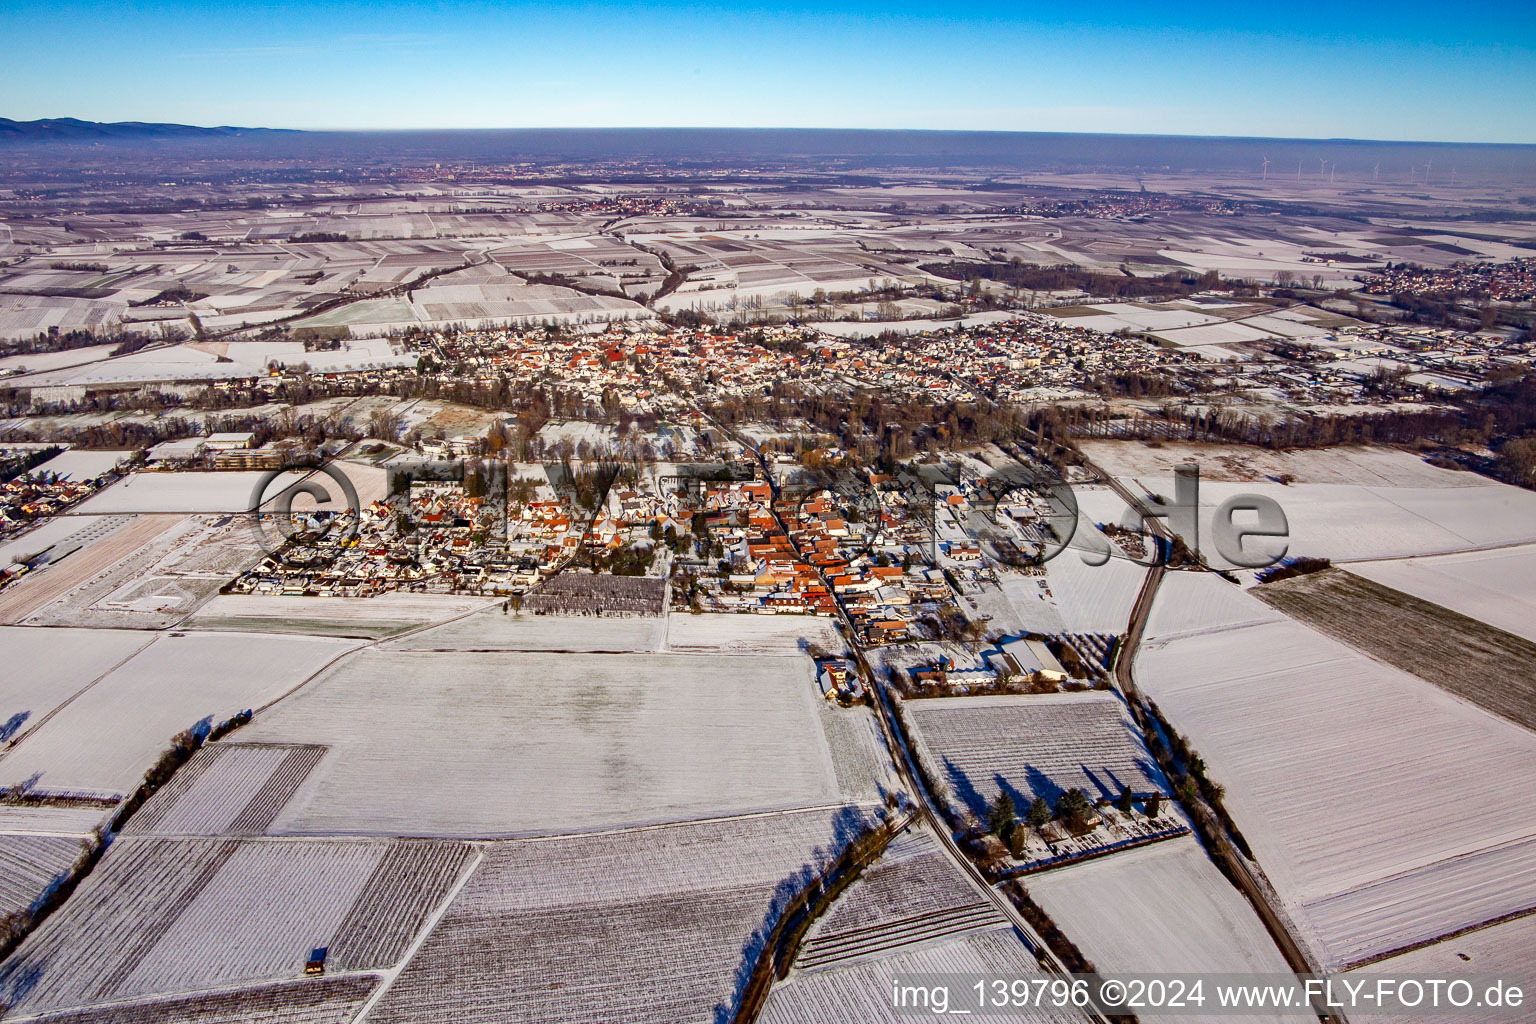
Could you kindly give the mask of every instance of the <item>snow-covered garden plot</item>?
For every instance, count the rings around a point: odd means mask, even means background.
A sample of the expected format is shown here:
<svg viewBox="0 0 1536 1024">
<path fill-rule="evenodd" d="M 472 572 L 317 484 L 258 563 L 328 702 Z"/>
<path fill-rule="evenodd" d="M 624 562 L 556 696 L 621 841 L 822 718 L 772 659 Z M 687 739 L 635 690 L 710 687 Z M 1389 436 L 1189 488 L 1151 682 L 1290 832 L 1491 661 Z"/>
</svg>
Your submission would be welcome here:
<svg viewBox="0 0 1536 1024">
<path fill-rule="evenodd" d="M 753 935 L 775 922 L 785 899 L 807 872 L 832 859 L 857 831 L 866 814 L 845 808 L 774 814 L 567 838 L 494 844 L 434 930 L 368 1017 L 379 1024 L 453 1020 L 468 1024 L 484 1021 L 649 1022 L 704 1021 L 731 1009 L 744 966 L 759 947 Z"/>
<path fill-rule="evenodd" d="M 847 648 L 833 618 L 799 615 L 753 615 L 676 613 L 669 616 L 666 625 L 666 648 L 671 651 L 695 653 L 754 654 L 784 654 L 804 653 L 810 645 L 816 645 L 829 654 L 841 653 Z"/>
<path fill-rule="evenodd" d="M 486 609 L 387 643 L 387 649 L 442 651 L 494 651 L 649 652 L 662 650 L 668 620 L 661 616 L 604 617 L 543 615 L 503 612 L 502 602 L 497 601 Z"/>
<path fill-rule="evenodd" d="M 576 420 L 556 420 L 543 425 L 537 436 L 547 448 L 563 442 L 569 444 L 574 452 L 581 444 L 586 443 L 594 447 L 602 446 L 611 447 L 616 439 L 616 433 L 612 425 Z"/>
<path fill-rule="evenodd" d="M 1044 981 L 1058 976 L 1047 974 L 1010 928 L 964 934 L 845 965 L 812 971 L 794 971 L 786 980 L 775 982 L 758 1020 L 765 1024 L 901 1024 L 929 1015 L 923 1011 L 901 1010 L 894 1006 L 891 994 L 894 979 L 928 974 Z M 1079 1010 L 1028 1007 L 990 1013 L 972 1013 L 962 1019 L 989 1024 L 1018 1024 L 1022 1022 L 1062 1024 L 1087 1020 Z"/>
<path fill-rule="evenodd" d="M 76 481 L 89 481 L 103 475 L 135 453 L 131 451 L 70 449 L 34 468 L 31 474 L 56 474 L 61 478 Z"/>
<path fill-rule="evenodd" d="M 1091 799 L 1118 796 L 1123 785 L 1138 793 L 1163 792 L 1166 785 L 1120 697 L 1108 691 L 1043 695 L 914 699 L 904 703 L 906 717 L 915 727 L 917 749 L 930 777 L 945 788 L 944 795 L 957 812 L 985 816 L 986 805 L 1002 791 L 1008 792 L 1017 808 L 1025 808 L 1038 795 L 1053 804 L 1067 789 L 1079 788 Z"/>
<path fill-rule="evenodd" d="M 1122 852 L 1033 876 L 1026 880 L 1030 894 L 1100 970 L 1110 972 L 1286 972 L 1288 965 L 1245 897 L 1221 874 L 1195 838 L 1190 836 Z"/>
<path fill-rule="evenodd" d="M 12 740 L 100 676 L 149 644 L 153 636 L 128 631 L 57 629 L 22 627 L 0 627 L 0 648 L 9 667 L 0 677 L 0 741 Z"/>
<path fill-rule="evenodd" d="M 1420 558 L 1350 564 L 1349 572 L 1488 624 L 1532 641 L 1536 641 L 1536 545 Z"/>
<path fill-rule="evenodd" d="M 292 1024 L 346 1024 L 352 1020 L 379 981 L 374 975 L 310 979 L 210 993 L 124 1003 L 60 1013 L 41 1018 L 52 1024 L 248 1024 L 252 1022 Z"/>
<path fill-rule="evenodd" d="M 224 513 L 245 512 L 250 509 L 255 487 L 267 474 L 261 471 L 188 471 L 184 472 L 147 472 L 135 473 L 104 489 L 81 504 L 78 510 L 85 513 L 159 512 L 202 513 Z M 264 493 L 264 500 L 271 503 L 285 487 L 305 479 L 309 475 L 301 471 L 291 471 L 274 480 Z M 309 499 L 301 497 L 295 501 L 295 508 L 304 508 Z"/>
<path fill-rule="evenodd" d="M 331 966 L 343 971 L 387 967 L 401 959 L 407 946 L 459 878 L 471 851 L 465 844 L 362 841 L 175 840 L 126 837 L 117 842 L 68 903 L 34 934 L 0 972 L 0 990 L 35 973 L 39 981 L 14 1001 L 14 1008 L 33 1013 L 98 1002 L 300 977 L 311 948 L 331 947 Z"/>
<path fill-rule="evenodd" d="M 1007 920 L 987 897 L 956 868 L 928 830 L 918 825 L 894 840 L 875 864 L 865 869 L 806 934 L 795 959 L 795 970 L 810 970 L 833 966 L 966 932 L 1009 926 Z"/>
<path fill-rule="evenodd" d="M 326 597 L 322 598 L 232 594 L 215 597 L 184 623 L 188 628 L 281 633 L 298 633 L 366 637 L 381 637 L 456 617 L 494 603 L 488 599 L 459 596 L 392 592 L 369 598 Z"/>
<path fill-rule="evenodd" d="M 368 651 L 357 654 L 265 713 L 240 733 L 240 740 L 324 744 L 331 749 L 273 825 L 273 832 L 316 834 L 369 833 L 463 836 L 528 834 L 698 817 L 707 814 L 827 803 L 839 798 L 833 764 L 812 703 L 818 699 L 808 658 L 606 654 L 516 654 Z"/>
<path fill-rule="evenodd" d="M 1251 623 L 1145 641 L 1134 667 L 1139 685 L 1206 760 L 1211 778 L 1227 788 L 1226 805 L 1300 929 L 1330 968 L 1394 949 L 1404 942 L 1454 931 L 1530 905 L 1532 888 L 1522 865 L 1536 849 L 1536 776 L 1532 768 L 1536 735 L 1287 619 L 1263 621 L 1260 601 L 1232 587 L 1230 621 Z M 1476 899 L 1465 899 L 1468 860 L 1508 846 L 1478 874 Z"/>
<path fill-rule="evenodd" d="M 67 871 L 84 850 L 82 839 L 75 837 L 0 833 L 0 919 L 12 913 L 24 912 L 43 896 L 52 883 Z"/>
<path fill-rule="evenodd" d="M 1536 730 L 1536 643 L 1336 568 L 1259 586 L 1252 592 L 1271 606 L 1325 634 L 1530 729 Z"/>
<path fill-rule="evenodd" d="M 152 799 L 128 823 L 126 834 L 209 835 L 255 835 L 265 830 L 324 755 L 324 747 L 309 745 L 253 744 L 237 743 L 213 743 L 199 750 Z"/>
<path fill-rule="evenodd" d="M 178 732 L 204 724 L 217 723 L 244 709 L 257 708 L 285 693 L 357 644 L 337 639 L 199 633 L 184 636 L 164 635 L 74 699 L 0 758 L 0 786 L 33 781 L 38 789 L 109 796 L 128 793 Z"/>
</svg>

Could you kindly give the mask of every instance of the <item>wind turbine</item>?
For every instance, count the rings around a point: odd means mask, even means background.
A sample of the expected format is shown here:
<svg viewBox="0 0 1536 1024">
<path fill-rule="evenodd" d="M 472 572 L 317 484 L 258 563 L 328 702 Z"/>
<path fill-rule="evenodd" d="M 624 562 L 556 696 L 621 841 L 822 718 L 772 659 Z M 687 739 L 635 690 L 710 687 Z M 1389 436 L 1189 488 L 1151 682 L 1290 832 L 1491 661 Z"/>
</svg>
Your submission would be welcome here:
<svg viewBox="0 0 1536 1024">
<path fill-rule="evenodd" d="M 1373 169 L 1373 182 L 1379 181 L 1379 175 L 1380 163 L 1378 162 Z"/>
<path fill-rule="evenodd" d="M 1262 180 L 1267 181 L 1267 169 L 1270 163 L 1269 157 L 1265 156 L 1262 158 L 1263 164 L 1263 175 Z"/>
<path fill-rule="evenodd" d="M 1326 165 L 1327 161 L 1323 159 L 1320 159 L 1320 181 L 1326 172 Z"/>
<path fill-rule="evenodd" d="M 1329 175 L 1329 179 L 1330 185 L 1334 183 L 1334 177 L 1336 173 L 1336 160 L 1332 165 L 1330 169 Z"/>
<path fill-rule="evenodd" d="M 1430 169 L 1432 166 L 1432 161 L 1427 161 L 1425 171 L 1425 182 L 1426 187 L 1429 183 Z"/>
</svg>

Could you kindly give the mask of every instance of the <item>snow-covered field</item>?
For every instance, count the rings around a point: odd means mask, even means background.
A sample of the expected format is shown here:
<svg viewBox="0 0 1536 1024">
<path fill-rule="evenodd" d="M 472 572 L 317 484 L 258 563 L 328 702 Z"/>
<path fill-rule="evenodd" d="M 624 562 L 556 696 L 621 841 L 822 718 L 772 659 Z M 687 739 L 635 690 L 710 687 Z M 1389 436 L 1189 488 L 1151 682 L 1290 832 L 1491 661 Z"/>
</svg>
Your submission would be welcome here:
<svg viewBox="0 0 1536 1024">
<path fill-rule="evenodd" d="M 1240 587 L 1213 573 L 1184 571 L 1173 571 L 1164 573 L 1146 625 L 1146 638 L 1164 640 L 1188 633 L 1217 631 L 1242 625 L 1281 621 L 1285 616 L 1269 606 L 1244 594 Z"/>
<path fill-rule="evenodd" d="M 1254 597 L 1218 580 L 1196 585 L 1173 573 L 1179 589 L 1158 598 L 1176 609 L 1153 612 L 1153 638 L 1143 644 L 1135 666 L 1138 683 L 1206 759 L 1213 779 L 1227 787 L 1227 806 L 1290 911 L 1327 965 L 1333 968 L 1529 906 L 1536 880 L 1536 736 L 1408 674 L 1379 663 L 1262 606 Z M 1203 630 L 1195 610 L 1215 608 L 1215 622 Z"/>
<path fill-rule="evenodd" d="M 764 815 L 559 839 L 494 843 L 441 921 L 368 1016 L 376 1024 L 409 1024 L 445 1020 L 477 1024 L 519 1019 L 589 1024 L 612 1021 L 658 1022 L 729 1020 L 740 970 L 757 949 L 752 934 L 778 920 L 785 883 L 837 855 L 862 815 L 845 808 Z"/>
<path fill-rule="evenodd" d="M 666 623 L 666 646 L 668 650 L 683 653 L 764 654 L 790 655 L 805 652 L 807 644 L 816 644 L 829 653 L 845 651 L 846 646 L 831 617 L 798 615 L 754 615 L 677 613 L 669 616 Z"/>
<path fill-rule="evenodd" d="M 1289 525 L 1288 555 L 1326 557 L 1336 561 L 1394 558 L 1459 551 L 1475 547 L 1536 541 L 1536 493 L 1493 482 L 1445 487 L 1385 487 L 1372 485 L 1248 483 L 1201 480 L 1200 546 L 1212 565 L 1228 566 L 1215 547 L 1210 527 L 1217 507 L 1229 497 L 1248 493 L 1274 498 L 1284 511 Z M 1172 478 L 1137 477 L 1147 491 L 1168 496 L 1173 494 Z M 1258 537 L 1247 544 L 1268 551 L 1271 541 Z"/>
<path fill-rule="evenodd" d="M 241 742 L 318 743 L 332 748 L 271 827 L 275 833 L 330 834 L 363 833 L 464 836 L 528 834 L 695 817 L 713 813 L 821 804 L 839 799 L 832 757 L 817 718 L 810 658 L 655 655 L 506 654 L 366 651 L 347 660 L 240 731 Z"/>
<path fill-rule="evenodd" d="M 1413 455 L 1391 449 L 1353 448 L 1286 454 L 1263 452 L 1237 446 L 1169 445 L 1154 449 L 1137 442 L 1088 442 L 1084 449 L 1102 468 L 1144 492 L 1171 498 L 1174 493 L 1172 467 L 1191 460 L 1201 464 L 1199 544 L 1212 565 L 1229 567 L 1216 548 L 1210 526 L 1217 506 L 1232 496 L 1255 494 L 1272 498 L 1284 510 L 1289 526 L 1288 555 L 1329 557 L 1335 561 L 1394 558 L 1459 551 L 1479 547 L 1536 541 L 1536 494 L 1469 473 L 1432 467 Z M 1281 547 L 1277 542 L 1255 537 L 1245 548 L 1270 552 Z M 1289 486 L 1278 481 L 1287 472 L 1296 478 Z"/>
<path fill-rule="evenodd" d="M 250 510 L 254 489 L 267 473 L 260 471 L 190 471 L 186 472 L 144 472 L 132 474 L 83 502 L 78 510 L 85 513 L 157 512 L 224 513 L 244 512 Z M 283 488 L 304 479 L 307 473 L 293 471 L 272 482 L 264 492 L 266 503 L 274 500 Z M 295 510 L 310 507 L 309 498 L 299 497 L 294 504 Z"/>
<path fill-rule="evenodd" d="M 1289 967 L 1245 897 L 1222 875 L 1193 836 L 1186 836 L 1036 875 L 1026 881 L 1031 895 L 1101 971 L 1127 973 L 1169 972 L 1284 973 Z M 1293 1018 L 1274 1016 L 1253 1019 L 1316 1019 L 1309 1014 Z"/>
<path fill-rule="evenodd" d="M 794 972 L 788 979 L 774 984 L 759 1020 L 766 1024 L 899 1024 L 939 1014 L 895 1007 L 891 994 L 895 979 L 914 980 L 914 976 L 943 975 L 963 987 L 977 977 L 1019 979 L 1030 983 L 1052 979 L 1009 929 L 968 933 L 941 941 L 906 948 L 882 957 L 858 960 L 845 965 L 811 972 Z M 969 1012 L 963 1019 L 988 1024 L 1079 1024 L 1084 1018 L 1081 1012 L 1031 1006 L 990 1013 Z"/>
<path fill-rule="evenodd" d="M 490 608 L 388 643 L 387 648 L 404 650 L 491 651 L 648 652 L 662 650 L 668 621 L 664 616 L 634 617 L 562 616 L 503 613 L 501 601 L 495 601 Z"/>
<path fill-rule="evenodd" d="M 233 594 L 214 597 L 184 624 L 189 628 L 267 632 L 325 634 L 349 636 L 385 636 L 415 627 L 449 619 L 498 602 L 474 597 L 391 592 L 370 598 L 319 598 Z"/>
<path fill-rule="evenodd" d="M 84 849 L 81 839 L 74 837 L 0 833 L 0 917 L 28 910 L 45 892 L 54 881 L 67 871 Z"/>
<path fill-rule="evenodd" d="M 329 967 L 345 971 L 393 965 L 462 871 L 469 850 L 460 844 L 347 841 L 180 840 L 125 837 L 117 841 L 60 912 L 50 917 L 0 972 L 0 986 L 17 993 L 12 1006 L 33 1013 L 96 1002 L 299 977 L 312 947 L 330 948 Z"/>
<path fill-rule="evenodd" d="M 33 779 L 40 790 L 110 795 L 128 793 L 178 732 L 205 723 L 217 723 L 244 709 L 257 707 L 284 694 L 333 659 L 357 645 L 340 639 L 200 633 L 185 636 L 165 635 L 85 691 L 0 758 L 0 785 L 13 785 Z"/>
<path fill-rule="evenodd" d="M 1350 571 L 1365 578 L 1479 620 L 1529 640 L 1536 641 L 1536 546 L 1526 546 L 1430 557 L 1351 564 Z"/>
<path fill-rule="evenodd" d="M 29 728 L 36 727 L 41 719 L 94 680 L 153 641 L 153 635 L 129 631 L 14 627 L 0 627 L 0 647 L 10 668 L 0 675 L 0 738 L 10 740 Z"/>
<path fill-rule="evenodd" d="M 1159 442 L 1157 448 L 1140 441 L 1084 440 L 1080 446 L 1089 459 L 1110 474 L 1120 478 L 1170 476 L 1175 467 L 1191 461 L 1199 464 L 1202 481 L 1277 481 L 1282 474 L 1292 474 L 1295 483 L 1348 484 L 1389 487 L 1430 487 L 1489 486 L 1489 481 L 1474 474 L 1432 466 L 1417 455 L 1394 448 L 1374 446 L 1277 451 L 1246 446 L 1172 442 Z M 1095 489 L 1082 488 L 1079 497 L 1081 502 L 1088 493 Z"/>
<path fill-rule="evenodd" d="M 31 474 L 55 474 L 64 479 L 75 481 L 90 481 L 104 474 L 135 453 L 127 450 L 94 450 L 70 449 L 34 468 Z"/>
<path fill-rule="evenodd" d="M 1529 915 L 1484 929 L 1474 931 L 1352 971 L 1351 980 L 1380 976 L 1395 978 L 1458 978 L 1470 973 L 1498 975 L 1511 980 L 1523 977 L 1528 983 L 1531 979 L 1531 965 L 1536 962 L 1536 915 Z M 1424 1012 L 1411 1015 L 1376 1016 L 1371 1019 L 1396 1024 L 1463 1024 L 1477 1018 L 1464 1014 Z M 1530 990 L 1527 986 L 1525 1004 L 1529 1006 Z"/>
<path fill-rule="evenodd" d="M 577 448 L 584 441 L 593 445 L 611 445 L 616 439 L 616 432 L 611 425 L 575 420 L 556 420 L 548 423 L 540 429 L 538 437 L 548 446 L 564 441 Z"/>
</svg>

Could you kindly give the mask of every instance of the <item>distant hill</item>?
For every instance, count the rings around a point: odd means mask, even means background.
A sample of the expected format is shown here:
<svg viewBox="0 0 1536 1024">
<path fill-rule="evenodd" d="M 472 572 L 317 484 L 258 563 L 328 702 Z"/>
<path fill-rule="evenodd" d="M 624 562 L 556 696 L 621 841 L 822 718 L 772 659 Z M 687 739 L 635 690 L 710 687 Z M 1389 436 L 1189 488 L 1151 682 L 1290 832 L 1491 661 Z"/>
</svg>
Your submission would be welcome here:
<svg viewBox="0 0 1536 1024">
<path fill-rule="evenodd" d="M 55 118 L 25 121 L 0 118 L 0 142 L 86 142 L 109 141 L 148 141 L 160 139 L 207 139 L 272 134 L 293 134 L 284 130 L 222 126 L 218 127 L 200 127 L 177 124 L 132 122 L 101 123 L 70 118 Z"/>
</svg>

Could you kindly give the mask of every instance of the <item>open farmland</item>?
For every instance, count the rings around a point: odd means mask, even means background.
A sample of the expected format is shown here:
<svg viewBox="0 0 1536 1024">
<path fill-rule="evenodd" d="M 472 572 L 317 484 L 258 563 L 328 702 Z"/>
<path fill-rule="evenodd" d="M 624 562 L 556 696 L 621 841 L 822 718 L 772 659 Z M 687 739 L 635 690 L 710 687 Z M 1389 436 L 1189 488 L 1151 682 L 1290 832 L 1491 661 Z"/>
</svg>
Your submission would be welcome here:
<svg viewBox="0 0 1536 1024">
<path fill-rule="evenodd" d="M 488 599 L 445 595 L 392 592 L 367 598 L 327 597 L 321 598 L 239 594 L 219 595 L 204 605 L 184 624 L 187 628 L 278 633 L 300 633 L 373 638 L 384 637 L 463 615 L 493 603 Z"/>
<path fill-rule="evenodd" d="M 154 637 L 127 631 L 45 629 L 28 627 L 0 627 L 0 649 L 4 649 L 8 662 L 21 670 L 10 670 L 0 677 L 0 741 L 13 741 L 26 729 L 35 728 L 43 718 L 92 682 L 148 645 Z"/>
<path fill-rule="evenodd" d="M 202 747 L 176 774 L 129 822 L 125 834 L 212 835 L 253 835 L 262 834 L 326 753 L 323 747 L 270 744 L 216 743 Z"/>
<path fill-rule="evenodd" d="M 830 654 L 842 652 L 847 648 L 832 618 L 798 615 L 746 615 L 702 613 L 698 614 L 679 613 L 670 615 L 666 622 L 666 647 L 670 652 L 785 655 L 805 652 L 809 645 L 817 645 Z"/>
<path fill-rule="evenodd" d="M 1349 571 L 1383 586 L 1519 636 L 1536 643 L 1536 545 L 1428 557 L 1351 564 Z"/>
<path fill-rule="evenodd" d="M 132 474 L 104 489 L 81 504 L 77 511 L 87 514 L 108 513 L 241 513 L 250 510 L 254 490 L 267 473 L 260 471 L 188 471 L 184 472 L 143 472 Z M 291 471 L 272 481 L 263 494 L 265 504 L 275 500 L 283 488 L 297 483 L 310 475 L 301 471 Z"/>
<path fill-rule="evenodd" d="M 15 1009 L 32 1013 L 112 1000 L 226 987 L 230 985 L 299 977 L 311 947 L 330 946 L 334 969 L 353 970 L 392 966 L 462 873 L 471 851 L 464 844 L 373 841 L 172 840 L 129 837 L 118 841 L 72 899 L 26 942 L 0 973 L 0 991 L 12 991 Z"/>
<path fill-rule="evenodd" d="M 345 640 L 203 633 L 183 636 L 161 635 L 154 643 L 92 685 L 0 757 L 0 785 L 32 784 L 43 790 L 110 796 L 129 792 L 178 732 L 223 721 L 237 712 L 274 700 L 356 645 Z"/>
<path fill-rule="evenodd" d="M 983 816 L 988 803 L 1001 792 L 1009 793 L 1016 807 L 1025 808 L 1037 795 L 1052 803 L 1069 788 L 1079 788 L 1092 799 L 1118 796 L 1123 785 L 1137 793 L 1164 792 L 1165 783 L 1117 694 L 1095 692 L 1024 696 L 969 697 L 910 700 L 903 704 L 908 719 L 916 726 L 916 745 L 931 777 L 940 782 L 953 809 Z"/>
<path fill-rule="evenodd" d="M 970 932 L 1010 927 L 1005 917 L 946 856 L 930 831 L 917 827 L 894 839 L 874 865 L 865 869 L 808 931 L 793 962 L 797 971 L 814 970 L 890 953 L 912 946 Z"/>
<path fill-rule="evenodd" d="M 1229 497 L 1254 493 L 1274 499 L 1284 510 L 1289 524 L 1289 556 L 1327 557 L 1336 562 L 1406 557 L 1536 541 L 1536 493 L 1463 473 L 1446 472 L 1449 481 L 1444 486 L 1388 486 L 1357 484 L 1291 484 L 1202 480 L 1200 491 L 1200 537 L 1203 553 L 1214 568 L 1231 568 L 1214 547 L 1211 529 L 1215 511 Z M 1172 478 L 1144 476 L 1137 479 L 1150 494 L 1173 495 Z M 1269 552 L 1278 549 L 1279 543 L 1256 537 L 1244 549 Z"/>
<path fill-rule="evenodd" d="M 1536 643 L 1342 570 L 1332 569 L 1257 587 L 1255 595 L 1290 616 L 1369 655 L 1452 692 L 1532 730 L 1536 730 Z"/>
<path fill-rule="evenodd" d="M 1185 837 L 1042 873 L 1027 880 L 1030 894 L 1102 972 L 1180 972 L 1283 973 L 1290 969 L 1250 904 L 1220 872 L 1195 838 Z M 1266 1019 L 1315 1019 L 1310 1013 L 1287 1018 L 1277 1014 Z"/>
<path fill-rule="evenodd" d="M 240 733 L 240 740 L 328 745 L 328 754 L 271 827 L 277 833 L 331 834 L 369 832 L 461 836 L 513 835 L 679 819 L 703 814 L 828 803 L 840 798 L 832 759 L 813 704 L 817 699 L 809 658 L 449 653 L 368 650 L 345 660 L 323 677 L 271 709 Z"/>
<path fill-rule="evenodd" d="M 1395 956 L 1349 972 L 1351 981 L 1379 975 L 1390 977 L 1458 977 L 1470 972 L 1498 975 L 1508 978 L 1530 977 L 1530 965 L 1536 962 L 1536 914 L 1466 933 L 1444 941 Z M 1411 1015 L 1385 1015 L 1374 1019 L 1399 1024 L 1462 1024 L 1471 1019 L 1467 1014 L 1422 1012 Z"/>
<path fill-rule="evenodd" d="M 497 843 L 487 847 L 483 861 L 428 938 L 368 1016 L 376 1024 L 415 1024 L 428 1020 L 593 1022 L 623 1020 L 635 1024 L 717 1020 L 732 1008 L 740 978 L 757 951 L 759 930 L 773 925 L 784 899 L 812 872 L 831 861 L 867 819 L 867 813 L 848 807 L 774 814 L 566 838 Z"/>
<path fill-rule="evenodd" d="M 389 643 L 389 649 L 440 651 L 499 651 L 650 652 L 660 650 L 666 633 L 666 618 L 658 616 L 599 617 L 520 614 L 503 613 L 500 601 L 483 610 Z"/>
<path fill-rule="evenodd" d="M 915 1019 L 910 1010 L 904 1013 L 893 1006 L 890 995 L 894 979 L 928 974 L 994 977 L 1043 981 L 1054 978 L 1037 963 L 1010 928 L 973 932 L 896 951 L 888 955 L 814 971 L 797 971 L 774 985 L 759 1020 L 765 1024 L 898 1024 Z M 965 1020 L 996 1024 L 1081 1022 L 1088 1019 L 1080 1010 L 1030 1007 L 994 1013 L 970 1013 Z"/>
<path fill-rule="evenodd" d="M 1536 739 L 1530 732 L 1275 613 L 1239 588 L 1227 586 L 1226 626 L 1190 630 L 1187 616 L 1176 616 L 1183 631 L 1144 642 L 1135 665 L 1139 685 L 1203 756 L 1213 779 L 1227 788 L 1225 804 L 1289 912 L 1326 967 L 1338 967 L 1532 907 L 1536 844 L 1536 786 L 1529 784 Z"/>
<path fill-rule="evenodd" d="M 47 891 L 54 881 L 63 875 L 84 851 L 83 841 L 76 837 L 0 833 L 0 920 L 10 914 L 26 911 Z"/>
<path fill-rule="evenodd" d="M 372 975 L 314 979 L 207 994 L 130 1002 L 47 1015 L 34 1019 L 52 1024 L 345 1024 L 352 1020 L 378 982 Z"/>
<path fill-rule="evenodd" d="M 1084 454 L 1104 471 L 1115 477 L 1169 476 L 1182 463 L 1198 463 L 1203 481 L 1252 482 L 1275 482 L 1288 473 L 1298 484 L 1353 484 L 1390 487 L 1437 487 L 1487 484 L 1470 474 L 1433 466 L 1417 455 L 1394 448 L 1348 446 L 1280 451 L 1250 446 L 1158 441 L 1156 448 L 1144 442 L 1087 440 L 1080 443 Z"/>
<path fill-rule="evenodd" d="M 74 481 L 90 481 L 105 474 L 134 454 L 133 450 L 89 450 L 72 448 L 37 466 L 30 472 L 36 475 L 55 474 L 62 478 Z"/>
</svg>

